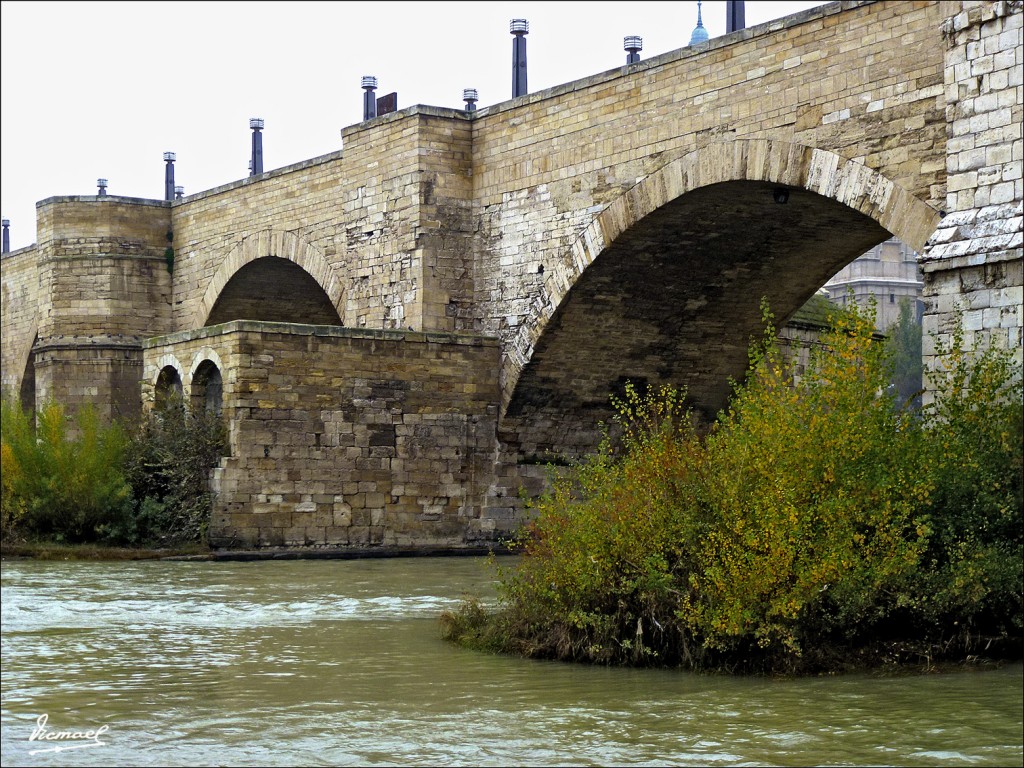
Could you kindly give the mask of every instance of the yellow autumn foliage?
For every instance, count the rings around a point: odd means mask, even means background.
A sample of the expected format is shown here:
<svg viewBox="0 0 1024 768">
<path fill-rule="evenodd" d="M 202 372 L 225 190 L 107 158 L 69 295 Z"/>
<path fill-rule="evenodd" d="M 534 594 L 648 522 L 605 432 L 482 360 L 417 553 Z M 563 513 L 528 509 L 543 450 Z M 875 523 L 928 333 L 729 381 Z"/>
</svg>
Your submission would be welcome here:
<svg viewBox="0 0 1024 768">
<path fill-rule="evenodd" d="M 905 410 L 888 384 L 893 354 L 875 335 L 872 312 L 838 313 L 802 377 L 779 351 L 767 308 L 765 337 L 751 349 L 751 371 L 705 437 L 694 428 L 682 393 L 667 387 L 644 393 L 631 386 L 616 404 L 622 450 L 605 443 L 597 455 L 552 478 L 551 490 L 534 504 L 535 519 L 516 542 L 523 554 L 515 567 L 500 570 L 501 605 L 490 614 L 474 603 L 444 617 L 445 636 L 468 645 L 535 656 L 603 663 L 678 665 L 691 668 L 778 670 L 827 668 L 836 654 L 891 640 L 969 639 L 971 633 L 1021 633 L 1024 538 L 1022 531 L 1020 370 L 1005 353 L 942 350 L 945 365 L 935 407 L 927 411 Z"/>
</svg>

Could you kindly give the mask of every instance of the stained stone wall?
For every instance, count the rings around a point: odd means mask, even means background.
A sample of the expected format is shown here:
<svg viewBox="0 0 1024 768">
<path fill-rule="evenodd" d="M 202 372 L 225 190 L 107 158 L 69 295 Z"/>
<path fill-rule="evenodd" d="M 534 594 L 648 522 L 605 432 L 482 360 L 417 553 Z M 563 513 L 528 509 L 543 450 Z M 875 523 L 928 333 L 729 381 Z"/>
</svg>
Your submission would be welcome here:
<svg viewBox="0 0 1024 768">
<path fill-rule="evenodd" d="M 41 303 L 38 262 L 38 247 L 33 245 L 0 256 L 0 273 L 2 277 L 2 300 L 3 314 L 2 343 L 0 349 L 2 364 L 2 388 L 5 393 L 20 394 L 27 370 L 31 370 L 34 363 L 31 352 L 38 324 L 38 310 Z M 21 398 L 34 401 L 34 380 L 31 398 Z"/>
<path fill-rule="evenodd" d="M 211 543 L 228 547 L 280 545 L 417 545 L 460 546 L 485 537 L 479 513 L 484 493 L 491 483 L 497 409 L 497 341 L 476 336 L 348 329 L 316 326 L 238 321 L 147 341 L 144 397 L 151 402 L 160 371 L 170 364 L 180 372 L 185 398 L 191 398 L 195 373 L 204 361 L 212 361 L 223 373 L 223 412 L 231 424 L 230 454 L 213 473 L 218 498 L 210 528 Z"/>
<path fill-rule="evenodd" d="M 334 303 L 342 325 L 355 328 L 451 331 L 464 327 L 472 292 L 469 214 L 472 196 L 469 119 L 464 113 L 421 106 L 346 128 L 342 133 L 344 150 L 190 196 L 175 204 L 172 213 L 176 247 L 174 326 L 179 331 L 205 326 L 225 285 L 241 269 L 256 259 L 275 257 L 292 261 L 311 275 Z M 289 322 L 316 322 L 296 308 Z M 229 319 L 265 319 L 250 311 Z"/>
<path fill-rule="evenodd" d="M 36 255 L 38 290 L 34 319 L 36 341 L 33 351 L 36 404 L 52 398 L 72 409 L 87 403 L 94 405 L 102 418 L 131 418 L 140 412 L 140 383 L 143 338 L 171 330 L 171 278 L 165 254 L 170 244 L 170 207 L 164 202 L 105 196 L 95 197 L 51 198 L 37 205 L 38 217 Z M 16 330 L 25 318 L 19 316 L 13 325 Z"/>
<path fill-rule="evenodd" d="M 1022 262 L 1022 217 L 1024 146 L 1021 129 L 1024 124 L 1024 42 L 1023 38 L 1024 4 L 1018 0 L 1007 2 L 942 3 L 949 15 L 941 25 L 945 43 L 944 73 L 947 131 L 947 214 L 923 254 L 925 314 L 923 323 L 925 366 L 935 369 L 935 341 L 949 347 L 956 324 L 961 321 L 967 348 L 992 345 L 1012 350 L 1018 362 L 1024 362 L 1022 330 L 1024 311 L 1024 272 Z"/>
</svg>

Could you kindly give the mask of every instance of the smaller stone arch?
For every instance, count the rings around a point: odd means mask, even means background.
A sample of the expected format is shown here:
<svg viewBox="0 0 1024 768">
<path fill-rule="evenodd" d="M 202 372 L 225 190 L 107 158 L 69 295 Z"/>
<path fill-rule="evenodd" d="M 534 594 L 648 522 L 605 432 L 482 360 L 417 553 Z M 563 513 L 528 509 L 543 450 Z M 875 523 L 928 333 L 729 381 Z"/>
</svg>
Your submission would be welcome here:
<svg viewBox="0 0 1024 768">
<path fill-rule="evenodd" d="M 179 367 L 168 363 L 161 368 L 154 383 L 154 406 L 159 412 L 182 404 L 184 396 L 183 383 Z"/>
<path fill-rule="evenodd" d="M 217 351 L 209 346 L 203 346 L 194 354 L 190 368 L 188 378 L 190 382 L 193 381 L 199 368 L 206 362 L 213 364 L 219 370 L 223 373 L 225 367 Z"/>
<path fill-rule="evenodd" d="M 231 381 L 231 375 L 225 366 L 216 350 L 208 346 L 204 346 L 194 354 L 188 377 L 188 395 L 191 414 L 210 414 L 224 419 L 227 443 L 224 456 L 237 455 L 238 435 L 239 426 L 225 391 L 225 384 Z"/>
<path fill-rule="evenodd" d="M 300 267 L 315 280 L 325 293 L 343 321 L 344 289 L 333 268 L 320 249 L 291 232 L 267 229 L 247 236 L 231 250 L 222 262 L 193 313 L 191 328 L 198 329 L 205 325 L 225 287 L 234 275 L 245 266 L 258 259 L 271 256 L 288 260 Z"/>
<path fill-rule="evenodd" d="M 219 416 L 223 413 L 223 391 L 224 387 L 222 370 L 219 365 L 208 357 L 197 360 L 190 375 L 190 405 L 193 412 L 203 412 Z"/>
</svg>

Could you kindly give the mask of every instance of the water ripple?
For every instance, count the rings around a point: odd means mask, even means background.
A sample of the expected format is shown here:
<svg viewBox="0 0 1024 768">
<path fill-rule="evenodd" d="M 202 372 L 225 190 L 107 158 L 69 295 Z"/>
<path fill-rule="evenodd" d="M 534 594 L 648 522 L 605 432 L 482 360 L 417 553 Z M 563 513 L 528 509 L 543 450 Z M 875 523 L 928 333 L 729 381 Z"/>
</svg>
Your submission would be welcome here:
<svg viewBox="0 0 1024 768">
<path fill-rule="evenodd" d="M 794 680 L 700 676 L 666 671 L 586 667 L 470 653 L 441 642 L 436 616 L 469 592 L 493 598 L 493 579 L 480 561 L 453 558 L 437 560 L 242 563 L 238 564 L 167 563 L 3 563 L 2 755 L 4 765 L 508 765 L 1001 765 L 1022 763 L 1023 666 L 1016 665 L 989 672 L 892 678 L 864 676 Z M 62 753 L 30 755 L 28 737 L 42 712 L 64 729 L 109 724 L 111 744 Z"/>
</svg>

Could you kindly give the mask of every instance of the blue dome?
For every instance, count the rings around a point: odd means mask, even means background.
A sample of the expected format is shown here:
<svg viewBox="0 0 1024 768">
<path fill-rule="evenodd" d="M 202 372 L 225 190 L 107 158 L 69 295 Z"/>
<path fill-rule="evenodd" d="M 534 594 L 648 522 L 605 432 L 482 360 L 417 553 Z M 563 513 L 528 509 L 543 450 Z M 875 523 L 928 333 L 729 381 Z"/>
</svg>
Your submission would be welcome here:
<svg viewBox="0 0 1024 768">
<path fill-rule="evenodd" d="M 702 3 L 698 0 L 698 14 L 697 25 L 692 32 L 689 44 L 691 46 L 698 43 L 706 41 L 709 39 L 709 35 L 702 22 L 701 7 Z"/>
</svg>

